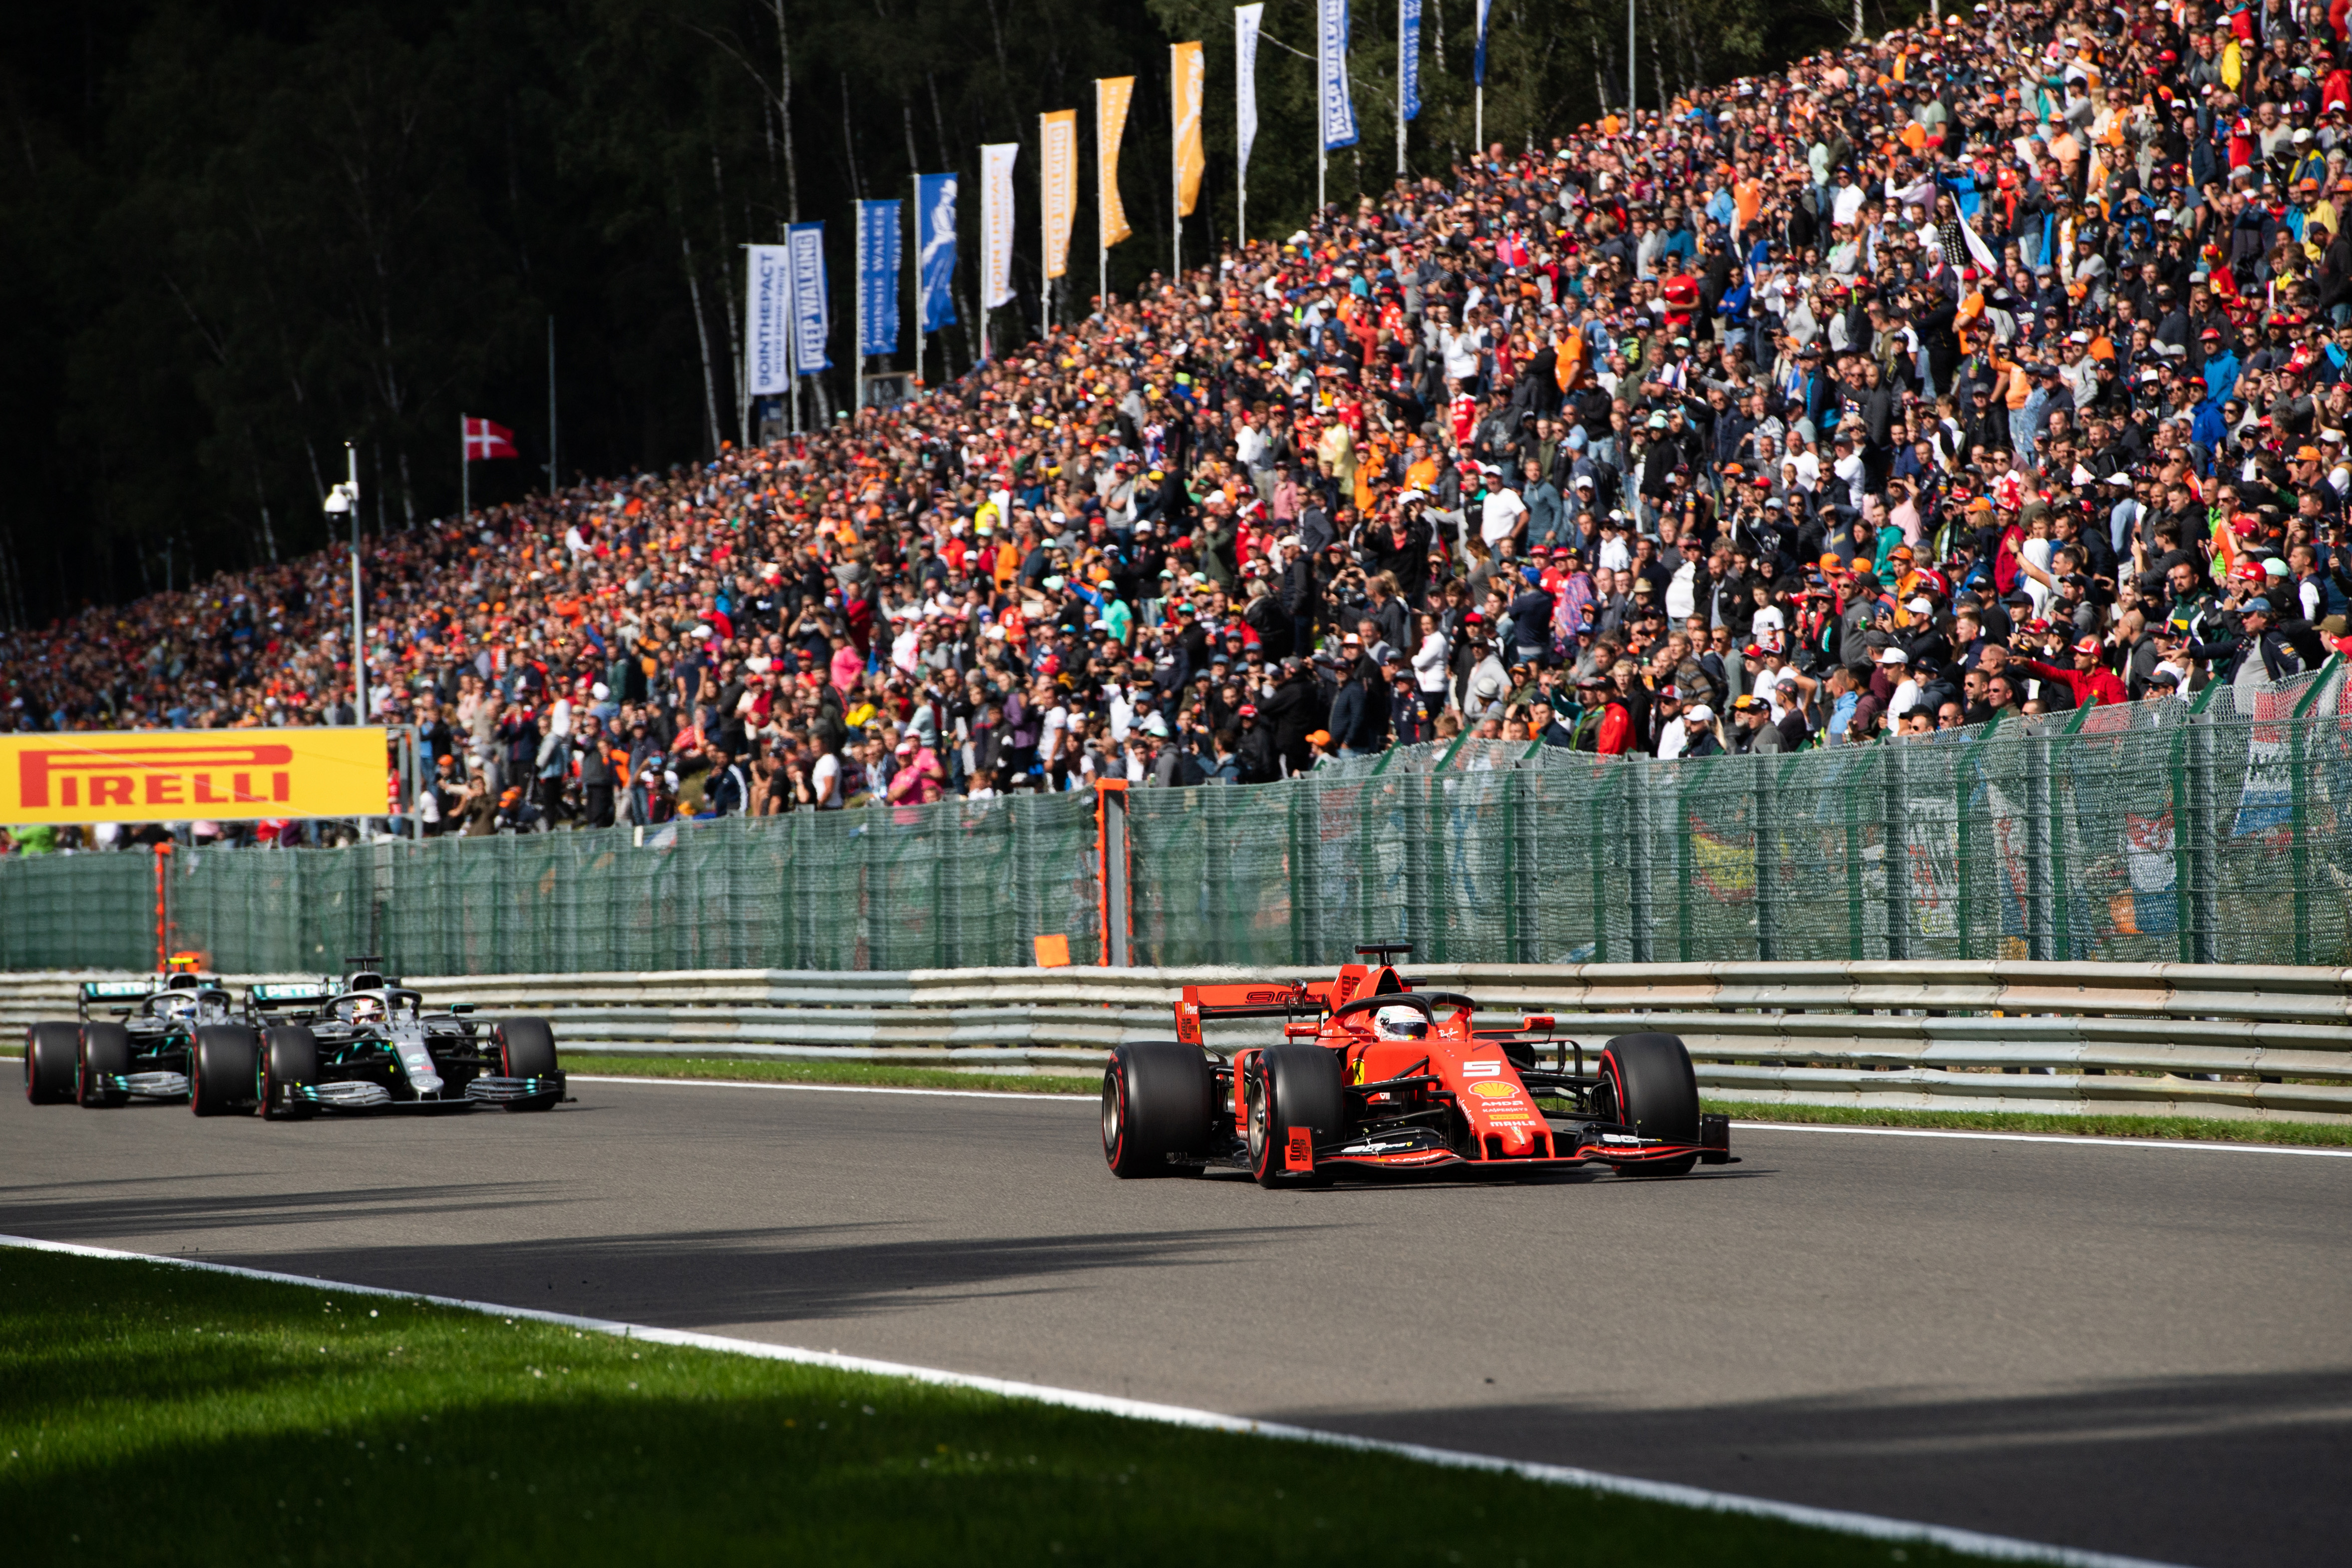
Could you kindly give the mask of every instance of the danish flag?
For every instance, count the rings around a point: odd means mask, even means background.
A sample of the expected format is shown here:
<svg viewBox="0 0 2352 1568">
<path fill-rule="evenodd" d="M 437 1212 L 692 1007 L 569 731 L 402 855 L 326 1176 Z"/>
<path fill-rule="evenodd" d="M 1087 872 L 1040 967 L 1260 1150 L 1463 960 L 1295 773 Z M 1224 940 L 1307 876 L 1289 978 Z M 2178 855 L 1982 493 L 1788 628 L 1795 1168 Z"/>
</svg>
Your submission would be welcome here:
<svg viewBox="0 0 2352 1568">
<path fill-rule="evenodd" d="M 460 416 L 464 455 L 467 461 L 519 458 L 510 429 L 486 419 L 479 419 Z"/>
</svg>

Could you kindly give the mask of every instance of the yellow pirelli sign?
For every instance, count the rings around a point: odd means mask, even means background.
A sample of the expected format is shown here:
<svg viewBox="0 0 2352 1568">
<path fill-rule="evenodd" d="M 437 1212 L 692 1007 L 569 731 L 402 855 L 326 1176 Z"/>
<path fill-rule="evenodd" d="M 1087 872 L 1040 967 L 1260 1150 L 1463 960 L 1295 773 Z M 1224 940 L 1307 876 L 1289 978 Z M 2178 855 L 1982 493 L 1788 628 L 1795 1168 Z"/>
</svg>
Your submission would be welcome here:
<svg viewBox="0 0 2352 1568">
<path fill-rule="evenodd" d="M 379 816 L 387 814 L 388 733 L 381 727 L 64 733 L 0 736 L 0 825 Z"/>
</svg>

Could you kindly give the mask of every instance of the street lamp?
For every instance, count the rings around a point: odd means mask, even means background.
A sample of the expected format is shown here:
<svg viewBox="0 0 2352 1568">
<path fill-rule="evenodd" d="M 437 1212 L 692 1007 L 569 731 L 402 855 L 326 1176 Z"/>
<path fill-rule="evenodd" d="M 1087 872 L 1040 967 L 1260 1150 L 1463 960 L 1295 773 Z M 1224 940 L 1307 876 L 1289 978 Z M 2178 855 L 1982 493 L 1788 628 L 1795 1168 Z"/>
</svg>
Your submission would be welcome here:
<svg viewBox="0 0 2352 1568">
<path fill-rule="evenodd" d="M 351 658 L 353 684 L 353 709 L 356 723 L 364 723 L 367 719 L 360 550 L 360 489 L 357 478 L 355 448 L 346 442 L 348 480 L 332 487 L 322 506 L 331 520 L 348 513 L 352 526 L 351 561 L 352 637 Z"/>
</svg>

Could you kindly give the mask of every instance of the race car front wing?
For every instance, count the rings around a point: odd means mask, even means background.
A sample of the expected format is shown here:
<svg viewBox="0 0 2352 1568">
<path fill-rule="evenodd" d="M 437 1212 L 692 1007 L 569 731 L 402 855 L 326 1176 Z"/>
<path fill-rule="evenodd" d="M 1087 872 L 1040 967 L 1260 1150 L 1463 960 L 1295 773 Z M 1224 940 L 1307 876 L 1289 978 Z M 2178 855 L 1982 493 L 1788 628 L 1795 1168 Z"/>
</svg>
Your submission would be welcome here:
<svg viewBox="0 0 2352 1568">
<path fill-rule="evenodd" d="M 98 1074 L 102 1088 L 111 1091 L 144 1098 L 186 1098 L 190 1091 L 189 1078 L 184 1073 L 157 1070 L 123 1074 Z"/>
</svg>

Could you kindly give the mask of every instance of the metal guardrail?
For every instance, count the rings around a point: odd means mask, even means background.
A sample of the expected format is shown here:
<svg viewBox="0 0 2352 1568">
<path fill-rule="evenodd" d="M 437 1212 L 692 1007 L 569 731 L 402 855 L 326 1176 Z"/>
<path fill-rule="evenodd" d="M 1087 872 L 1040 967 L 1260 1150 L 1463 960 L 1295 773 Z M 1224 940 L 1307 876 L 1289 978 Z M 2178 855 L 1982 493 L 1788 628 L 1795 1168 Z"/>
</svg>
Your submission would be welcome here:
<svg viewBox="0 0 2352 1568">
<path fill-rule="evenodd" d="M 1612 1034 L 1653 1027 L 1680 1034 L 1692 1052 L 1702 1086 L 1721 1098 L 1883 1108 L 2167 1114 L 2316 1120 L 2352 1119 L 2352 969 L 2221 965 L 1863 961 L 1783 964 L 1410 965 L 1418 984 L 1476 994 L 1486 1012 L 1552 1014 L 1561 1036 L 1595 1047 Z M 568 1052 L 793 1057 L 971 1066 L 1095 1066 L 1118 1042 L 1170 1035 L 1170 1006 L 1182 984 L 1247 978 L 1323 978 L 1328 970 L 1168 970 L 1076 968 L 885 972 L 698 971 L 410 979 L 429 994 L 551 1016 Z M 0 1029 L 71 1013 L 74 985 L 93 973 L 0 974 Z M 1219 1036 L 1235 1045 L 1276 1037 L 1263 1022 Z"/>
</svg>

